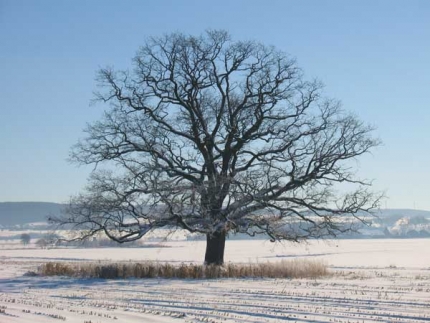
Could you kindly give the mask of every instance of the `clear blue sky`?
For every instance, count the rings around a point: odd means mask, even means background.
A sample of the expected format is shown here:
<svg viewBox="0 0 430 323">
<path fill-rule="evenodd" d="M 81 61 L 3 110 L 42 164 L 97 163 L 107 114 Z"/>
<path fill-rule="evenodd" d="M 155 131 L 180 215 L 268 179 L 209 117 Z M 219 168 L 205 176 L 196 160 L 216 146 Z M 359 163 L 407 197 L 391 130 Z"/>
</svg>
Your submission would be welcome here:
<svg viewBox="0 0 430 323">
<path fill-rule="evenodd" d="M 430 210 L 430 1 L 359 0 L 353 1 L 285 1 L 220 0 L 214 1 L 168 0 L 126 1 L 42 1 L 0 0 L 0 201 L 42 201 L 63 202 L 83 188 L 91 168 L 72 165 L 66 161 L 70 148 L 82 135 L 82 130 L 87 122 L 97 119 L 103 109 L 102 105 L 89 106 L 95 86 L 94 78 L 97 68 L 110 65 L 120 69 L 129 67 L 133 56 L 146 37 L 176 31 L 198 34 L 209 28 L 229 30 L 235 40 L 253 39 L 278 47 L 294 56 L 309 78 L 317 77 L 325 83 L 327 95 L 342 100 L 345 109 L 353 111 L 365 121 L 378 127 L 376 134 L 385 144 L 359 162 L 360 176 L 375 179 L 374 190 L 385 190 L 388 197 L 386 205 L 390 208 L 413 208 Z"/>
</svg>

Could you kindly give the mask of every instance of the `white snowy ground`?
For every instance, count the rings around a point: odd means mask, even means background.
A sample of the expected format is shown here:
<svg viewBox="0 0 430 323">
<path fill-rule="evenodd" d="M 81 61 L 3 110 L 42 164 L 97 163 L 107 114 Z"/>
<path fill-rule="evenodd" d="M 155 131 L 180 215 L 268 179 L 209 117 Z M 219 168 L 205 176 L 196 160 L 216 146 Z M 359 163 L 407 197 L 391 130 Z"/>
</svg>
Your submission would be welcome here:
<svg viewBox="0 0 430 323">
<path fill-rule="evenodd" d="M 314 280 L 304 279 L 227 279 L 217 280 L 139 279 L 117 280 L 76 279 L 61 277 L 27 277 L 22 274 L 34 269 L 41 263 L 48 261 L 95 261 L 100 260 L 129 261 L 147 260 L 200 263 L 204 253 L 204 242 L 190 242 L 178 241 L 163 244 L 164 248 L 61 249 L 42 250 L 29 248 L 0 249 L 0 313 L 0 323 L 27 322 L 61 322 L 98 323 L 119 322 L 129 323 L 148 322 L 279 322 L 286 320 L 297 322 L 430 322 L 430 258 L 428 254 L 430 239 L 380 240 L 341 240 L 326 242 L 313 242 L 301 245 L 289 244 L 277 245 L 258 240 L 242 241 L 228 241 L 226 247 L 226 262 L 262 262 L 296 258 L 317 259 L 325 261 L 334 275 Z"/>
</svg>

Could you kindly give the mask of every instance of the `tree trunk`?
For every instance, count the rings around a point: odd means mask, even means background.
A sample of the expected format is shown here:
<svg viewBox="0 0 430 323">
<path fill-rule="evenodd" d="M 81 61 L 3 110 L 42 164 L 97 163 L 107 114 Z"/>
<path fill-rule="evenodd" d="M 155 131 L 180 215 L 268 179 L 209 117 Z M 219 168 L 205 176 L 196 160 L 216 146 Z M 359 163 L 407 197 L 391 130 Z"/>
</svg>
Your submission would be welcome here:
<svg viewBox="0 0 430 323">
<path fill-rule="evenodd" d="M 224 253 L 226 236 L 225 232 L 217 232 L 211 235 L 207 233 L 207 243 L 205 257 L 205 265 L 222 265 L 224 261 Z"/>
</svg>

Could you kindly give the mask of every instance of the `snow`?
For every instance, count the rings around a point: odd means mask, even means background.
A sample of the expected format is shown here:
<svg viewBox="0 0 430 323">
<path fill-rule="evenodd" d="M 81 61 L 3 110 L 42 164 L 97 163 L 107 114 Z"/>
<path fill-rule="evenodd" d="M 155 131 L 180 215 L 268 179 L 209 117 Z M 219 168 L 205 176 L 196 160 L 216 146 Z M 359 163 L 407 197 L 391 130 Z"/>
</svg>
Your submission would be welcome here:
<svg viewBox="0 0 430 323">
<path fill-rule="evenodd" d="M 326 262 L 334 275 L 318 279 L 245 279 L 193 280 L 139 279 L 117 280 L 77 279 L 62 277 L 35 277 L 23 276 L 27 272 L 36 269 L 38 265 L 46 261 L 111 261 L 146 260 L 201 263 L 205 245 L 202 241 L 176 241 L 163 243 L 163 248 L 44 249 L 22 248 L 0 249 L 0 313 L 0 323 L 18 322 L 61 322 L 63 317 L 68 322 L 98 322 L 102 323 L 115 322 L 133 323 L 138 322 L 277 322 L 285 320 L 300 322 L 420 322 L 430 321 L 430 259 L 425 252 L 430 244 L 430 239 L 364 239 L 358 240 L 335 240 L 324 242 L 315 241 L 298 245 L 290 243 L 276 244 L 259 240 L 226 241 L 226 262 L 271 262 L 297 258 L 316 259 Z"/>
<path fill-rule="evenodd" d="M 225 260 L 229 262 L 239 262 L 243 263 L 254 262 L 278 261 L 282 259 L 297 258 L 311 258 L 324 261 L 330 266 L 337 267 L 352 267 L 356 268 L 393 266 L 411 268 L 430 268 L 430 257 L 422 257 L 423 250 L 429 249 L 430 239 L 356 239 L 352 240 L 341 240 L 313 241 L 299 244 L 289 243 L 274 243 L 264 240 L 227 240 Z M 99 260 L 126 261 L 130 260 L 139 261 L 150 260 L 154 261 L 187 262 L 202 262 L 205 249 L 205 241 L 174 241 L 161 243 L 159 248 L 95 248 L 81 249 L 77 248 L 71 249 L 64 248 L 50 249 L 27 248 L 17 244 L 16 249 L 0 249 L 0 258 L 6 258 L 10 260 L 36 260 L 40 261 L 59 260 L 80 261 Z"/>
</svg>

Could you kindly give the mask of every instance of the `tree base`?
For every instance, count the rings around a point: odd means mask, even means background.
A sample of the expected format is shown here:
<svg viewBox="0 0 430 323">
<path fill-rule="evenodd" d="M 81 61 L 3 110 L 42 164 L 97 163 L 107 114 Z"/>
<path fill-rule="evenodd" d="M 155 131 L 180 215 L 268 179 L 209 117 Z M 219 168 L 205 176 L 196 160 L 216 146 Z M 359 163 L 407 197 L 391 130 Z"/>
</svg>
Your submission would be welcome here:
<svg viewBox="0 0 430 323">
<path fill-rule="evenodd" d="M 225 232 L 217 232 L 213 234 L 207 234 L 207 241 L 205 257 L 205 265 L 223 265 L 224 261 L 224 255 L 226 235 Z"/>
</svg>

